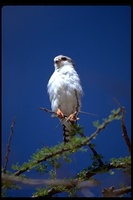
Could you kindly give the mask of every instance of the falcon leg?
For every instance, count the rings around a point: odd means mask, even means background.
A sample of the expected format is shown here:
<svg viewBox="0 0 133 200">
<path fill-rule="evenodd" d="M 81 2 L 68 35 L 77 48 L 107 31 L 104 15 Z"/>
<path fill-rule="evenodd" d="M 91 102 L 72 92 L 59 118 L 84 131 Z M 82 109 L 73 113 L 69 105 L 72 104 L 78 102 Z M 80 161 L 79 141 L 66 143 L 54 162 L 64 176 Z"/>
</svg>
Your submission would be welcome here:
<svg viewBox="0 0 133 200">
<path fill-rule="evenodd" d="M 67 121 L 71 121 L 71 122 L 79 120 L 79 118 L 77 116 L 77 111 L 75 111 L 72 115 L 71 113 L 67 119 Z"/>
<path fill-rule="evenodd" d="M 64 114 L 63 113 L 59 108 L 56 113 L 57 115 L 60 119 L 64 118 Z"/>
</svg>

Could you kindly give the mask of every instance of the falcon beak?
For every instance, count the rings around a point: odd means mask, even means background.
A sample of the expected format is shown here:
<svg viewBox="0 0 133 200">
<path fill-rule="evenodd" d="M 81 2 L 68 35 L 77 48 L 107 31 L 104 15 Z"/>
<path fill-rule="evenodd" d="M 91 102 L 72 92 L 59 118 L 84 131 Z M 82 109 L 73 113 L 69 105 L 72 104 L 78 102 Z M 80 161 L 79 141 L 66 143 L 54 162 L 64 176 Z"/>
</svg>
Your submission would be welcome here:
<svg viewBox="0 0 133 200">
<path fill-rule="evenodd" d="M 58 63 L 61 61 L 61 58 L 58 58 L 58 60 L 57 58 L 55 62 Z"/>
</svg>

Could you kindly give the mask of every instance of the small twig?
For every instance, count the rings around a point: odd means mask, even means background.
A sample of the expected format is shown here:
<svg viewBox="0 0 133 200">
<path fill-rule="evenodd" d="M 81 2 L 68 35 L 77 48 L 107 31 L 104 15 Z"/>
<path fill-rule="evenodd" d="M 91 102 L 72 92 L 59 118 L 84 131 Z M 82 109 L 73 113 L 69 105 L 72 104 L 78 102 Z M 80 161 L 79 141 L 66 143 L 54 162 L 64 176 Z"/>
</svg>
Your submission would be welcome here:
<svg viewBox="0 0 133 200">
<path fill-rule="evenodd" d="M 56 130 L 59 126 L 60 124 L 61 126 L 61 121 L 59 121 L 59 122 L 54 129 L 55 132 Z"/>
<path fill-rule="evenodd" d="M 50 113 L 58 115 L 56 114 L 58 113 L 54 112 L 53 111 L 43 107 L 39 107 L 39 109 L 49 113 Z M 83 111 L 78 111 L 79 113 L 91 115 L 95 116 L 99 116 L 96 114 L 95 114 Z M 78 105 L 79 107 L 79 104 Z M 77 108 L 76 107 L 76 109 L 77 109 Z"/>
<path fill-rule="evenodd" d="M 99 115 L 95 114 L 83 111 L 79 111 L 79 113 L 87 114 L 90 115 L 97 116 Z"/>
<path fill-rule="evenodd" d="M 56 113 L 52 111 L 42 107 L 39 107 L 39 109 L 49 113 L 53 113 L 56 114 Z"/>
<path fill-rule="evenodd" d="M 15 117 L 12 121 L 12 123 L 10 127 L 10 133 L 7 146 L 7 150 L 5 158 L 5 164 L 3 169 L 3 173 L 6 173 L 8 161 L 9 159 L 9 154 L 11 150 L 10 147 L 12 137 L 14 130 L 14 126 L 16 122 L 16 118 Z"/>
</svg>

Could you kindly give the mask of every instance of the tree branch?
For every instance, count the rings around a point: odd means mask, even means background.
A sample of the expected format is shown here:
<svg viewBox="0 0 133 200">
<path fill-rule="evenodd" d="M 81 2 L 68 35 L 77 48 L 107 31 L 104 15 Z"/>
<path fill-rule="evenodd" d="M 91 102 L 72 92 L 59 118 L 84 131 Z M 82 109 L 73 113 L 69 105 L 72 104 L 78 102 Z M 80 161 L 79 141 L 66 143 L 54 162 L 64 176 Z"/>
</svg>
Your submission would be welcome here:
<svg viewBox="0 0 133 200">
<path fill-rule="evenodd" d="M 122 114 L 121 125 L 123 134 L 121 135 L 123 136 L 128 147 L 128 149 L 131 155 L 131 144 L 130 140 L 128 136 L 126 127 L 124 123 L 125 110 L 123 106 L 122 109 Z"/>
<path fill-rule="evenodd" d="M 88 169 L 88 171 L 85 175 L 87 179 L 88 179 L 96 174 L 102 170 L 100 169 L 104 170 L 109 171 L 112 169 L 123 169 L 127 168 L 127 164 L 125 163 L 121 163 L 123 162 L 120 163 L 116 165 L 113 163 L 105 164 L 105 165 L 101 167 L 102 166 L 97 166 L 99 167 L 92 169 L 90 172 Z"/>
<path fill-rule="evenodd" d="M 39 109 L 49 113 L 53 113 L 56 114 L 56 113 L 48 109 L 41 107 L 39 107 Z"/>
<path fill-rule="evenodd" d="M 102 191 L 102 197 L 115 197 L 128 193 L 132 191 L 131 188 L 131 186 L 126 187 L 114 190 L 116 189 L 112 186 L 113 187 L 111 187 L 108 189 L 104 188 Z"/>
<path fill-rule="evenodd" d="M 122 112 L 122 114 L 121 125 L 123 134 L 121 135 L 123 136 L 128 147 L 128 149 L 131 155 L 131 143 L 127 133 L 127 131 L 124 121 L 125 112 L 125 108 L 121 106 L 121 105 L 115 97 L 114 100 L 120 108 Z"/>
<path fill-rule="evenodd" d="M 3 173 L 6 173 L 8 161 L 9 159 L 9 154 L 11 150 L 10 148 L 12 136 L 14 132 L 14 126 L 16 122 L 16 118 L 14 116 L 14 120 L 13 118 L 12 123 L 10 127 L 10 133 L 7 146 L 7 150 L 5 158 L 5 163 L 3 169 Z"/>
<path fill-rule="evenodd" d="M 88 145 L 90 149 L 93 153 L 93 154 L 99 163 L 99 167 L 100 166 L 104 165 L 103 161 L 102 161 L 100 157 L 99 159 L 99 155 L 91 143 L 88 144 Z M 80 133 L 81 137 L 87 138 L 86 137 L 83 133 Z"/>
</svg>

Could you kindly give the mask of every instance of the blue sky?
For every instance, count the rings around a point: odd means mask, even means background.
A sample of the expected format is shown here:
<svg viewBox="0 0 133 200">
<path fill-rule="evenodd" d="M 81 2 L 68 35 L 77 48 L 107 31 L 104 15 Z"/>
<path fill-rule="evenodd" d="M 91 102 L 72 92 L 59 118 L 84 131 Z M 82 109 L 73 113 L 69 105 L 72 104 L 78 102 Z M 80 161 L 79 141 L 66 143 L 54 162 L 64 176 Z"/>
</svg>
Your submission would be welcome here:
<svg viewBox="0 0 133 200">
<path fill-rule="evenodd" d="M 80 114 L 79 124 L 84 127 L 84 134 L 87 136 L 91 135 L 95 129 L 92 121 L 101 120 L 109 115 L 111 110 L 117 108 L 117 105 L 112 98 L 116 98 L 126 109 L 125 123 L 130 138 L 131 136 L 131 8 L 128 6 L 4 6 L 2 9 L 2 100 L 2 161 L 4 161 L 6 150 L 6 145 L 9 137 L 10 127 L 13 117 L 16 116 L 16 122 L 11 145 L 11 151 L 9 161 L 9 169 L 12 163 L 20 162 L 20 164 L 29 159 L 31 154 L 43 146 L 52 146 L 63 141 L 61 125 L 55 130 L 59 119 L 53 118 L 49 114 L 39 110 L 39 107 L 45 107 L 50 109 L 50 104 L 49 97 L 47 93 L 47 84 L 50 77 L 54 71 L 54 65 L 53 61 L 54 57 L 60 54 L 68 56 L 74 60 L 78 74 L 79 74 L 84 92 L 82 100 L 82 110 L 88 112 L 93 113 L 98 115 L 98 117 L 84 114 Z M 115 121 L 94 140 L 97 152 L 104 155 L 106 160 L 112 157 L 120 157 L 129 155 L 126 145 L 121 133 L 120 121 Z M 76 172 L 88 166 L 82 153 L 77 157 L 78 163 L 78 168 Z M 72 167 L 68 170 L 70 173 L 74 171 Z M 20 197 L 24 194 L 19 193 Z"/>
</svg>

